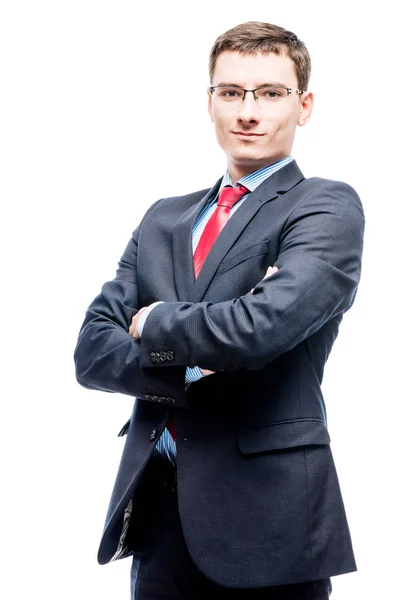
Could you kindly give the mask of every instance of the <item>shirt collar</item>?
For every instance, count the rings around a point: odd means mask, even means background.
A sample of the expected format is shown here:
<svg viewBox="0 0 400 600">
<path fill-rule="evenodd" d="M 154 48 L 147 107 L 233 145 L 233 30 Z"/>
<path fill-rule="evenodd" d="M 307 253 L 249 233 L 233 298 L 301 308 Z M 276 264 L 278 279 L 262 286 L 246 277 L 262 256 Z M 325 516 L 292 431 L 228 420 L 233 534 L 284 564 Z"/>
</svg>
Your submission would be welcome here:
<svg viewBox="0 0 400 600">
<path fill-rule="evenodd" d="M 278 170 L 293 161 L 293 157 L 289 156 L 282 159 L 273 164 L 248 174 L 241 178 L 237 183 L 244 186 L 252 192 L 269 177 Z M 228 170 L 225 171 L 219 190 L 226 186 L 233 186 L 233 184 L 230 176 Z"/>
</svg>

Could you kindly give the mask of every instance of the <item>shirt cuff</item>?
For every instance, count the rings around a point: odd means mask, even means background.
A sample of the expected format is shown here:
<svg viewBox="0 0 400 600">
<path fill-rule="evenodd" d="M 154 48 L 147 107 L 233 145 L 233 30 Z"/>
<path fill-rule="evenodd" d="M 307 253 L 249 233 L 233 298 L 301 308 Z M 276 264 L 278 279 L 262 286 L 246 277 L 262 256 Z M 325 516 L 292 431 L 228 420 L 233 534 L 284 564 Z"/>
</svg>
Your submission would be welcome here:
<svg viewBox="0 0 400 600">
<path fill-rule="evenodd" d="M 139 320 L 137 325 L 137 329 L 140 335 L 141 336 L 142 336 L 142 332 L 147 318 L 151 311 L 159 304 L 163 303 L 163 301 L 158 301 L 153 303 L 140 315 Z"/>
<path fill-rule="evenodd" d="M 194 366 L 196 367 L 187 367 L 185 377 L 185 382 L 188 384 L 192 383 L 200 379 L 204 376 L 201 370 L 198 366 Z"/>
</svg>

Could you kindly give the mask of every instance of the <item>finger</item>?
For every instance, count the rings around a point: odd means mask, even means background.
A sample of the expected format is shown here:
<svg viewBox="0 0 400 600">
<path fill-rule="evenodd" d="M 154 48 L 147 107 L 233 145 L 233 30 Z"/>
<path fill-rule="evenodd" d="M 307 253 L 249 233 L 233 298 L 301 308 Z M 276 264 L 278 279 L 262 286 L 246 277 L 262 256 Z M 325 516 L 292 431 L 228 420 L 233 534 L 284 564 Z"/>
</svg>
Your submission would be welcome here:
<svg viewBox="0 0 400 600">
<path fill-rule="evenodd" d="M 134 319 L 136 319 L 146 310 L 147 310 L 148 307 L 147 306 L 145 307 L 140 308 L 138 312 L 132 317 L 132 321 Z"/>
<path fill-rule="evenodd" d="M 264 278 L 265 279 L 272 275 L 278 271 L 278 268 L 274 266 L 269 266 L 267 270 L 266 274 Z"/>
<path fill-rule="evenodd" d="M 138 314 L 140 313 L 138 313 L 133 317 L 132 318 L 131 323 L 128 330 L 130 335 L 133 335 L 136 329 L 138 320 Z"/>
<path fill-rule="evenodd" d="M 208 376 L 212 374 L 214 374 L 216 373 L 210 370 L 204 369 L 200 369 L 202 373 L 204 376 Z"/>
<path fill-rule="evenodd" d="M 141 338 L 140 337 L 136 324 L 134 324 L 130 326 L 129 330 L 129 334 L 133 337 L 137 339 Z"/>
<path fill-rule="evenodd" d="M 132 326 L 136 326 L 136 325 L 141 314 L 142 313 L 146 310 L 147 310 L 148 307 L 143 307 L 132 317 L 131 322 L 131 324 L 129 328 L 129 333 L 131 333 L 131 330 Z"/>
</svg>

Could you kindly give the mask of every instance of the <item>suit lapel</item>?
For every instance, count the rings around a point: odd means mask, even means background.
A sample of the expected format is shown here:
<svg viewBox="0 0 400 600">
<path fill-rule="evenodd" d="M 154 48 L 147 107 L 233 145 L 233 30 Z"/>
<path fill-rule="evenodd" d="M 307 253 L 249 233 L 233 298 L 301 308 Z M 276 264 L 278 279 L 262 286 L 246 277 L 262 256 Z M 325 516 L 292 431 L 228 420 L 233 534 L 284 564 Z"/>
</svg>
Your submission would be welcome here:
<svg viewBox="0 0 400 600">
<path fill-rule="evenodd" d="M 174 273 L 178 299 L 187 300 L 189 295 L 189 291 L 195 282 L 193 262 L 192 237 L 192 230 L 197 218 L 205 206 L 218 192 L 222 179 L 221 177 L 216 183 L 199 202 L 197 202 L 181 215 L 177 222 L 173 232 L 173 253 Z"/>
<path fill-rule="evenodd" d="M 271 176 L 256 188 L 232 216 L 227 223 L 214 244 L 206 259 L 197 279 L 194 276 L 191 232 L 195 219 L 199 212 L 190 208 L 190 227 L 187 223 L 189 219 L 185 218 L 185 224 L 179 232 L 179 243 L 177 242 L 177 255 L 174 246 L 174 256 L 180 257 L 181 265 L 179 272 L 179 278 L 185 278 L 185 283 L 181 283 L 180 288 L 186 292 L 182 297 L 191 302 L 200 302 L 204 296 L 221 262 L 252 219 L 264 204 L 276 198 L 290 189 L 305 178 L 294 160 Z M 182 234 L 188 235 L 186 240 L 181 239 Z M 213 190 L 214 194 L 219 190 L 214 186 Z M 205 204 L 203 199 L 200 210 Z M 206 198 L 210 198 L 212 194 L 209 193 Z"/>
</svg>

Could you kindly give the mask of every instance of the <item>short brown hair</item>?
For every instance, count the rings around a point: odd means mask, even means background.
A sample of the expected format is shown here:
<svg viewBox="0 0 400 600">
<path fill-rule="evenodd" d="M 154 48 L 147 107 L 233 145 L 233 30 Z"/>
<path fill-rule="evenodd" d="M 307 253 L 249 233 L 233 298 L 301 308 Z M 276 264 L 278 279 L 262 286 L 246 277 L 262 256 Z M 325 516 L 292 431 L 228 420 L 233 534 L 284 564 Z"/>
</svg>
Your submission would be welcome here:
<svg viewBox="0 0 400 600">
<path fill-rule="evenodd" d="M 311 59 L 305 44 L 293 33 L 279 26 L 267 23 L 255 21 L 250 21 L 237 26 L 220 35 L 215 42 L 211 50 L 209 60 L 209 72 L 211 84 L 217 59 L 221 53 L 228 50 L 248 54 L 264 53 L 285 54 L 294 62 L 299 89 L 306 92 L 311 72 Z"/>
</svg>

